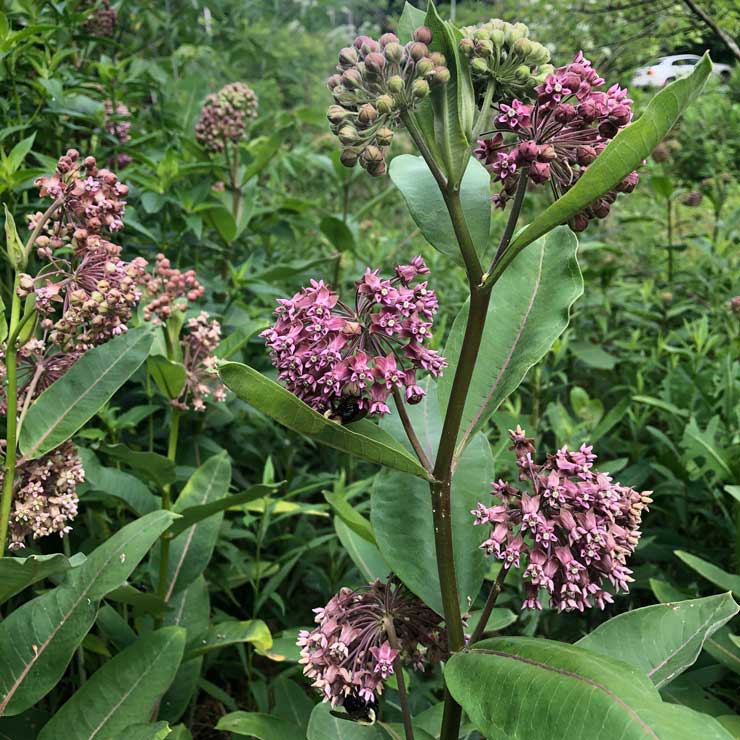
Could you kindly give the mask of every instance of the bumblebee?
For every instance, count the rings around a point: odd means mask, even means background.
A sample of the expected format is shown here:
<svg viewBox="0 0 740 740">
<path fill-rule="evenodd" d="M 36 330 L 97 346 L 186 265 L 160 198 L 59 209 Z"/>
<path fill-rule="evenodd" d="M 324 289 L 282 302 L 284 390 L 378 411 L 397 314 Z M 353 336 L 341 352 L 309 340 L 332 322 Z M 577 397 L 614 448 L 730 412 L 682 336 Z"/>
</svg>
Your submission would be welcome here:
<svg viewBox="0 0 740 740">
<path fill-rule="evenodd" d="M 367 415 L 369 409 L 360 407 L 361 393 L 361 389 L 356 384 L 350 383 L 345 386 L 343 394 L 324 415 L 331 420 L 341 424 L 347 424 L 358 421 Z"/>
<path fill-rule="evenodd" d="M 331 715 L 340 719 L 350 721 L 364 725 L 371 725 L 375 724 L 377 717 L 378 704 L 376 701 L 368 702 L 353 694 L 351 694 L 345 697 L 343 704 L 345 712 L 331 711 Z"/>
</svg>

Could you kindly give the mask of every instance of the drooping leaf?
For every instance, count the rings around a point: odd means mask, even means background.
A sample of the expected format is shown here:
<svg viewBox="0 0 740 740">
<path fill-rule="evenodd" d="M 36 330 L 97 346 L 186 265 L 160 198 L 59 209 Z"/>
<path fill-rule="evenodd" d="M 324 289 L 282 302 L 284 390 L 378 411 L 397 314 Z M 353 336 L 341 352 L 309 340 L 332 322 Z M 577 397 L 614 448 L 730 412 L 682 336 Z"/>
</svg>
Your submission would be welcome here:
<svg viewBox="0 0 740 740">
<path fill-rule="evenodd" d="M 536 240 L 558 225 L 565 223 L 568 219 L 613 188 L 627 175 L 638 168 L 678 120 L 687 106 L 697 98 L 710 74 L 713 64 L 706 53 L 689 76 L 675 81 L 656 94 L 647 106 L 640 118 L 619 132 L 571 189 L 543 212 L 528 226 L 515 237 L 509 248 L 513 253 Z"/>
<path fill-rule="evenodd" d="M 164 602 L 169 602 L 173 595 L 188 586 L 204 571 L 210 560 L 215 546 L 223 516 L 223 511 L 201 520 L 183 531 L 171 540 L 168 563 L 167 586 Z M 210 458 L 195 471 L 176 500 L 173 510 L 178 513 L 194 506 L 203 506 L 222 499 L 228 494 L 231 478 L 231 464 L 227 453 L 223 452 Z M 152 559 L 155 573 L 157 573 L 161 554 L 159 548 L 153 552 Z"/>
<path fill-rule="evenodd" d="M 372 526 L 369 520 L 355 509 L 347 500 L 342 492 L 338 491 L 324 491 L 324 497 L 331 506 L 342 521 L 369 543 L 375 545 L 377 544 L 372 530 Z"/>
<path fill-rule="evenodd" d="M 107 444 L 101 444 L 98 449 L 115 460 L 119 460 L 129 467 L 140 472 L 160 488 L 175 482 L 176 478 L 176 467 L 173 461 L 163 455 L 154 452 L 133 450 L 125 445 L 120 443 L 111 445 Z"/>
<path fill-rule="evenodd" d="M 334 517 L 334 526 L 340 541 L 364 579 L 369 582 L 378 579 L 384 579 L 390 571 L 377 546 L 369 542 L 352 529 L 339 517 Z"/>
<path fill-rule="evenodd" d="M 32 555 L 26 558 L 6 557 L 0 558 L 0 605 L 27 587 L 51 575 L 57 574 L 68 570 L 71 566 L 67 558 L 63 554 L 56 553 L 48 555 Z"/>
<path fill-rule="evenodd" d="M 60 586 L 26 603 L 7 616 L 0 624 L 0 697 L 0 716 L 18 714 L 37 702 L 56 685 L 77 648 L 95 621 L 99 601 L 127 578 L 175 517 L 170 512 L 158 511 L 139 519 L 120 530 L 92 552 L 82 565 L 69 571 Z"/>
<path fill-rule="evenodd" d="M 647 674 L 658 689 L 667 684 L 694 663 L 707 639 L 738 612 L 739 608 L 729 593 L 710 597 L 645 607 L 621 614 L 609 620 L 578 641 L 577 645 L 597 653 L 628 662 Z"/>
<path fill-rule="evenodd" d="M 428 483 L 394 471 L 383 470 L 377 478 L 372 493 L 371 523 L 383 558 L 409 589 L 436 611 L 442 614 L 442 601 L 436 563 L 432 503 Z M 474 508 L 493 477 L 493 459 L 488 441 L 482 434 L 475 437 L 461 458 L 453 476 L 451 496 L 453 536 L 460 608 L 467 609 L 467 598 L 477 596 L 488 566 L 485 558 L 479 547 L 485 536 L 480 527 L 473 526 L 470 511 Z M 422 446 L 429 458 L 434 459 L 442 427 L 442 420 L 437 406 L 435 388 L 429 383 L 429 390 L 421 403 L 408 408 L 409 416 Z M 404 433 L 396 417 L 388 419 L 387 424 L 399 437 Z"/>
<path fill-rule="evenodd" d="M 397 469 L 428 480 L 428 474 L 412 456 L 370 422 L 354 424 L 351 428 L 330 420 L 315 411 L 287 390 L 250 367 L 239 363 L 225 363 L 219 370 L 224 383 L 240 398 L 288 428 L 312 438 L 319 442 L 378 464 Z"/>
<path fill-rule="evenodd" d="M 471 382 L 458 441 L 456 456 L 507 396 L 519 386 L 529 369 L 543 357 L 567 326 L 571 306 L 583 293 L 583 282 L 576 256 L 578 241 L 570 230 L 564 227 L 555 230 L 519 255 L 493 289 L 477 364 Z M 466 305 L 461 310 L 453 324 L 444 353 L 450 365 L 438 384 L 440 405 L 445 410 L 451 392 L 455 366 L 461 350 L 468 310 Z"/>
<path fill-rule="evenodd" d="M 728 590 L 733 592 L 736 598 L 740 598 L 740 576 L 732 574 L 703 559 L 681 550 L 676 550 L 675 555 L 694 571 L 723 590 Z"/>
<path fill-rule="evenodd" d="M 389 170 L 390 177 L 403 196 L 411 215 L 427 241 L 439 251 L 458 259 L 460 254 L 452 223 L 439 188 L 431 172 L 421 157 L 403 154 L 395 157 L 391 162 Z M 485 253 L 489 240 L 491 205 L 490 200 L 490 176 L 481 163 L 471 158 L 461 184 L 461 199 L 463 210 L 476 250 L 481 258 Z"/>
<path fill-rule="evenodd" d="M 45 390 L 30 406 L 20 434 L 20 449 L 24 457 L 32 459 L 41 456 L 61 444 L 76 432 L 105 405 L 112 396 L 131 376 L 145 360 L 153 341 L 152 330 L 148 326 L 132 330 L 86 352 L 67 373 Z"/>
<path fill-rule="evenodd" d="M 39 740 L 56 740 L 61 737 L 70 740 L 114 740 L 125 736 L 122 731 L 135 723 L 146 723 L 157 703 L 172 681 L 182 658 L 185 644 L 185 630 L 177 627 L 166 627 L 142 636 L 135 643 L 103 664 L 55 714 L 39 735 Z"/>
<path fill-rule="evenodd" d="M 222 716 L 215 729 L 225 732 L 230 732 L 237 736 L 246 736 L 256 738 L 260 740 L 299 740 L 303 734 L 301 728 L 288 720 L 264 713 L 239 711 Z"/>
<path fill-rule="evenodd" d="M 335 717 L 330 714 L 331 707 L 325 703 L 320 703 L 315 706 L 310 719 L 306 736 L 308 740 L 389 740 L 391 736 L 378 724 L 366 725 Z"/>
<path fill-rule="evenodd" d="M 578 647 L 539 638 L 520 638 L 486 639 L 469 652 L 454 654 L 445 667 L 445 679 L 450 692 L 467 713 L 475 727 L 486 736 L 509 740 L 592 740 L 603 735 L 606 727 L 609 736 L 623 740 L 694 740 L 698 737 L 708 740 L 728 740 L 728 735 L 714 719 L 677 705 L 663 703 L 657 690 L 646 676 L 629 664 L 599 655 Z"/>
<path fill-rule="evenodd" d="M 253 620 L 224 622 L 212 625 L 204 636 L 199 638 L 189 646 L 185 658 L 188 660 L 216 649 L 234 644 L 251 643 L 258 651 L 268 651 L 272 646 L 272 637 L 267 625 L 261 620 L 255 619 Z"/>
</svg>

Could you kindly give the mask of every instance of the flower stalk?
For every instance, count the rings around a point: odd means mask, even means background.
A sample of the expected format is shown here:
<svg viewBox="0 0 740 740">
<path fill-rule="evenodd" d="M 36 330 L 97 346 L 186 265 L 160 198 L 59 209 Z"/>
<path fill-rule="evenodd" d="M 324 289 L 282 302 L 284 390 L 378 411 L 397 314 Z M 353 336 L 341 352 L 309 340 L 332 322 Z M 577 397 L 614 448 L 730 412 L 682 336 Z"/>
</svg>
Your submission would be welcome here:
<svg viewBox="0 0 740 740">
<path fill-rule="evenodd" d="M 159 576 L 157 593 L 164 601 L 168 600 L 167 582 L 169 565 L 169 556 L 171 535 L 166 531 L 161 535 L 161 551 L 159 567 Z M 167 456 L 173 463 L 176 461 L 181 412 L 178 408 L 173 406 L 171 416 Z M 171 496 L 171 484 L 166 484 L 162 490 L 161 500 L 163 509 L 170 510 L 172 505 Z"/>
</svg>

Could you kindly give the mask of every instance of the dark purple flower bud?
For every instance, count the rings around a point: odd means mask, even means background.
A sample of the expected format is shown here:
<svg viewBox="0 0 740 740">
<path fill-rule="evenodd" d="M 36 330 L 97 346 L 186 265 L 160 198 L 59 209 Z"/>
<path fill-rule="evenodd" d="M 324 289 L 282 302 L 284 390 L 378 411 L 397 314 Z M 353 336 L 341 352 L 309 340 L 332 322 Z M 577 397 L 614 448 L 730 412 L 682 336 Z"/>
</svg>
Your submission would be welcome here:
<svg viewBox="0 0 740 740">
<path fill-rule="evenodd" d="M 597 106 L 591 100 L 587 100 L 578 105 L 577 110 L 578 115 L 583 119 L 585 123 L 589 124 L 596 120 L 599 114 Z"/>
<path fill-rule="evenodd" d="M 639 180 L 638 172 L 634 171 L 629 174 L 617 185 L 616 190 L 619 192 L 627 193 L 631 193 L 635 188 Z"/>
<path fill-rule="evenodd" d="M 536 142 L 532 140 L 522 142 L 518 145 L 517 150 L 518 157 L 525 162 L 531 162 L 538 158 L 539 151 L 539 147 Z"/>
<path fill-rule="evenodd" d="M 352 47 L 345 47 L 339 51 L 339 64 L 344 68 L 349 68 L 355 65 L 358 60 L 357 50 Z"/>
<path fill-rule="evenodd" d="M 600 123 L 598 129 L 599 134 L 606 139 L 611 139 L 617 134 L 619 130 L 618 126 L 609 120 L 605 120 Z"/>
<path fill-rule="evenodd" d="M 343 72 L 341 76 L 341 82 L 346 89 L 351 90 L 358 88 L 362 86 L 362 78 L 359 72 L 356 68 L 351 68 Z"/>
<path fill-rule="evenodd" d="M 413 37 L 415 41 L 420 42 L 426 45 L 430 44 L 432 40 L 432 33 L 430 29 L 425 26 L 421 26 L 414 31 Z"/>
<path fill-rule="evenodd" d="M 606 198 L 601 198 L 591 204 L 590 209 L 591 211 L 597 218 L 602 219 L 607 217 L 610 211 L 610 204 Z"/>
<path fill-rule="evenodd" d="M 540 184 L 550 179 L 551 174 L 550 165 L 547 163 L 534 161 L 529 168 L 529 175 L 531 180 L 536 183 Z"/>
<path fill-rule="evenodd" d="M 385 66 L 386 60 L 383 54 L 378 52 L 374 52 L 367 55 L 364 60 L 366 69 L 370 73 L 378 75 L 382 73 L 382 71 Z"/>
<path fill-rule="evenodd" d="M 610 121 L 620 127 L 627 125 L 630 121 L 632 116 L 631 109 L 625 105 L 617 105 L 610 111 L 609 116 Z"/>
<path fill-rule="evenodd" d="M 556 121 L 563 124 L 569 123 L 575 119 L 576 115 L 576 109 L 572 104 L 566 103 L 559 103 L 555 109 L 553 116 Z"/>
<path fill-rule="evenodd" d="M 591 146 L 586 145 L 577 147 L 576 152 L 576 157 L 578 164 L 585 166 L 591 163 L 596 159 L 597 155 L 596 149 Z"/>
<path fill-rule="evenodd" d="M 572 230 L 577 233 L 584 231 L 588 227 L 589 221 L 588 217 L 582 213 L 578 213 L 573 217 L 569 223 Z"/>
<path fill-rule="evenodd" d="M 343 150 L 340 155 L 340 163 L 346 167 L 350 168 L 354 167 L 357 162 L 358 158 L 358 154 L 355 150 L 347 148 Z"/>
</svg>

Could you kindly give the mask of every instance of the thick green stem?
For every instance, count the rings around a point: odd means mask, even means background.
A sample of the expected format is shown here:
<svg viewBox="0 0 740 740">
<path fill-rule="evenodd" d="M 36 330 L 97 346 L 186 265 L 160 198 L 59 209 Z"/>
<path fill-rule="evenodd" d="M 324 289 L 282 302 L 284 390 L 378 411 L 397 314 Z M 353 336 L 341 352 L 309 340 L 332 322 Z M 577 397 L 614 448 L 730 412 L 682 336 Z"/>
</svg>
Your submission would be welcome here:
<svg viewBox="0 0 740 740">
<path fill-rule="evenodd" d="M 493 78 L 488 84 L 486 89 L 480 111 L 475 123 L 473 131 L 473 139 L 477 139 L 482 131 L 487 119 L 490 115 L 491 109 L 491 104 L 495 90 L 496 84 L 495 80 Z"/>
<path fill-rule="evenodd" d="M 159 568 L 158 594 L 162 599 L 166 601 L 168 596 L 167 587 L 169 564 L 170 536 L 168 532 L 164 532 L 161 538 L 161 554 Z M 173 407 L 172 412 L 168 446 L 168 452 L 167 457 L 174 463 L 176 458 L 179 435 L 180 410 Z M 161 500 L 163 510 L 169 510 L 171 507 L 171 484 L 163 486 Z"/>
<path fill-rule="evenodd" d="M 481 639 L 496 603 L 498 597 L 502 590 L 504 581 L 507 573 L 507 569 L 502 567 L 494 583 L 491 588 L 480 618 L 470 638 L 469 644 L 472 645 Z"/>
<path fill-rule="evenodd" d="M 13 291 L 9 332 L 5 361 L 6 367 L 6 453 L 3 465 L 3 482 L 2 499 L 0 503 L 0 557 L 4 556 L 7 542 L 15 479 L 15 472 L 17 456 L 17 352 L 16 345 L 17 328 L 19 324 L 21 304 L 17 294 L 18 280 L 16 275 Z"/>
</svg>

